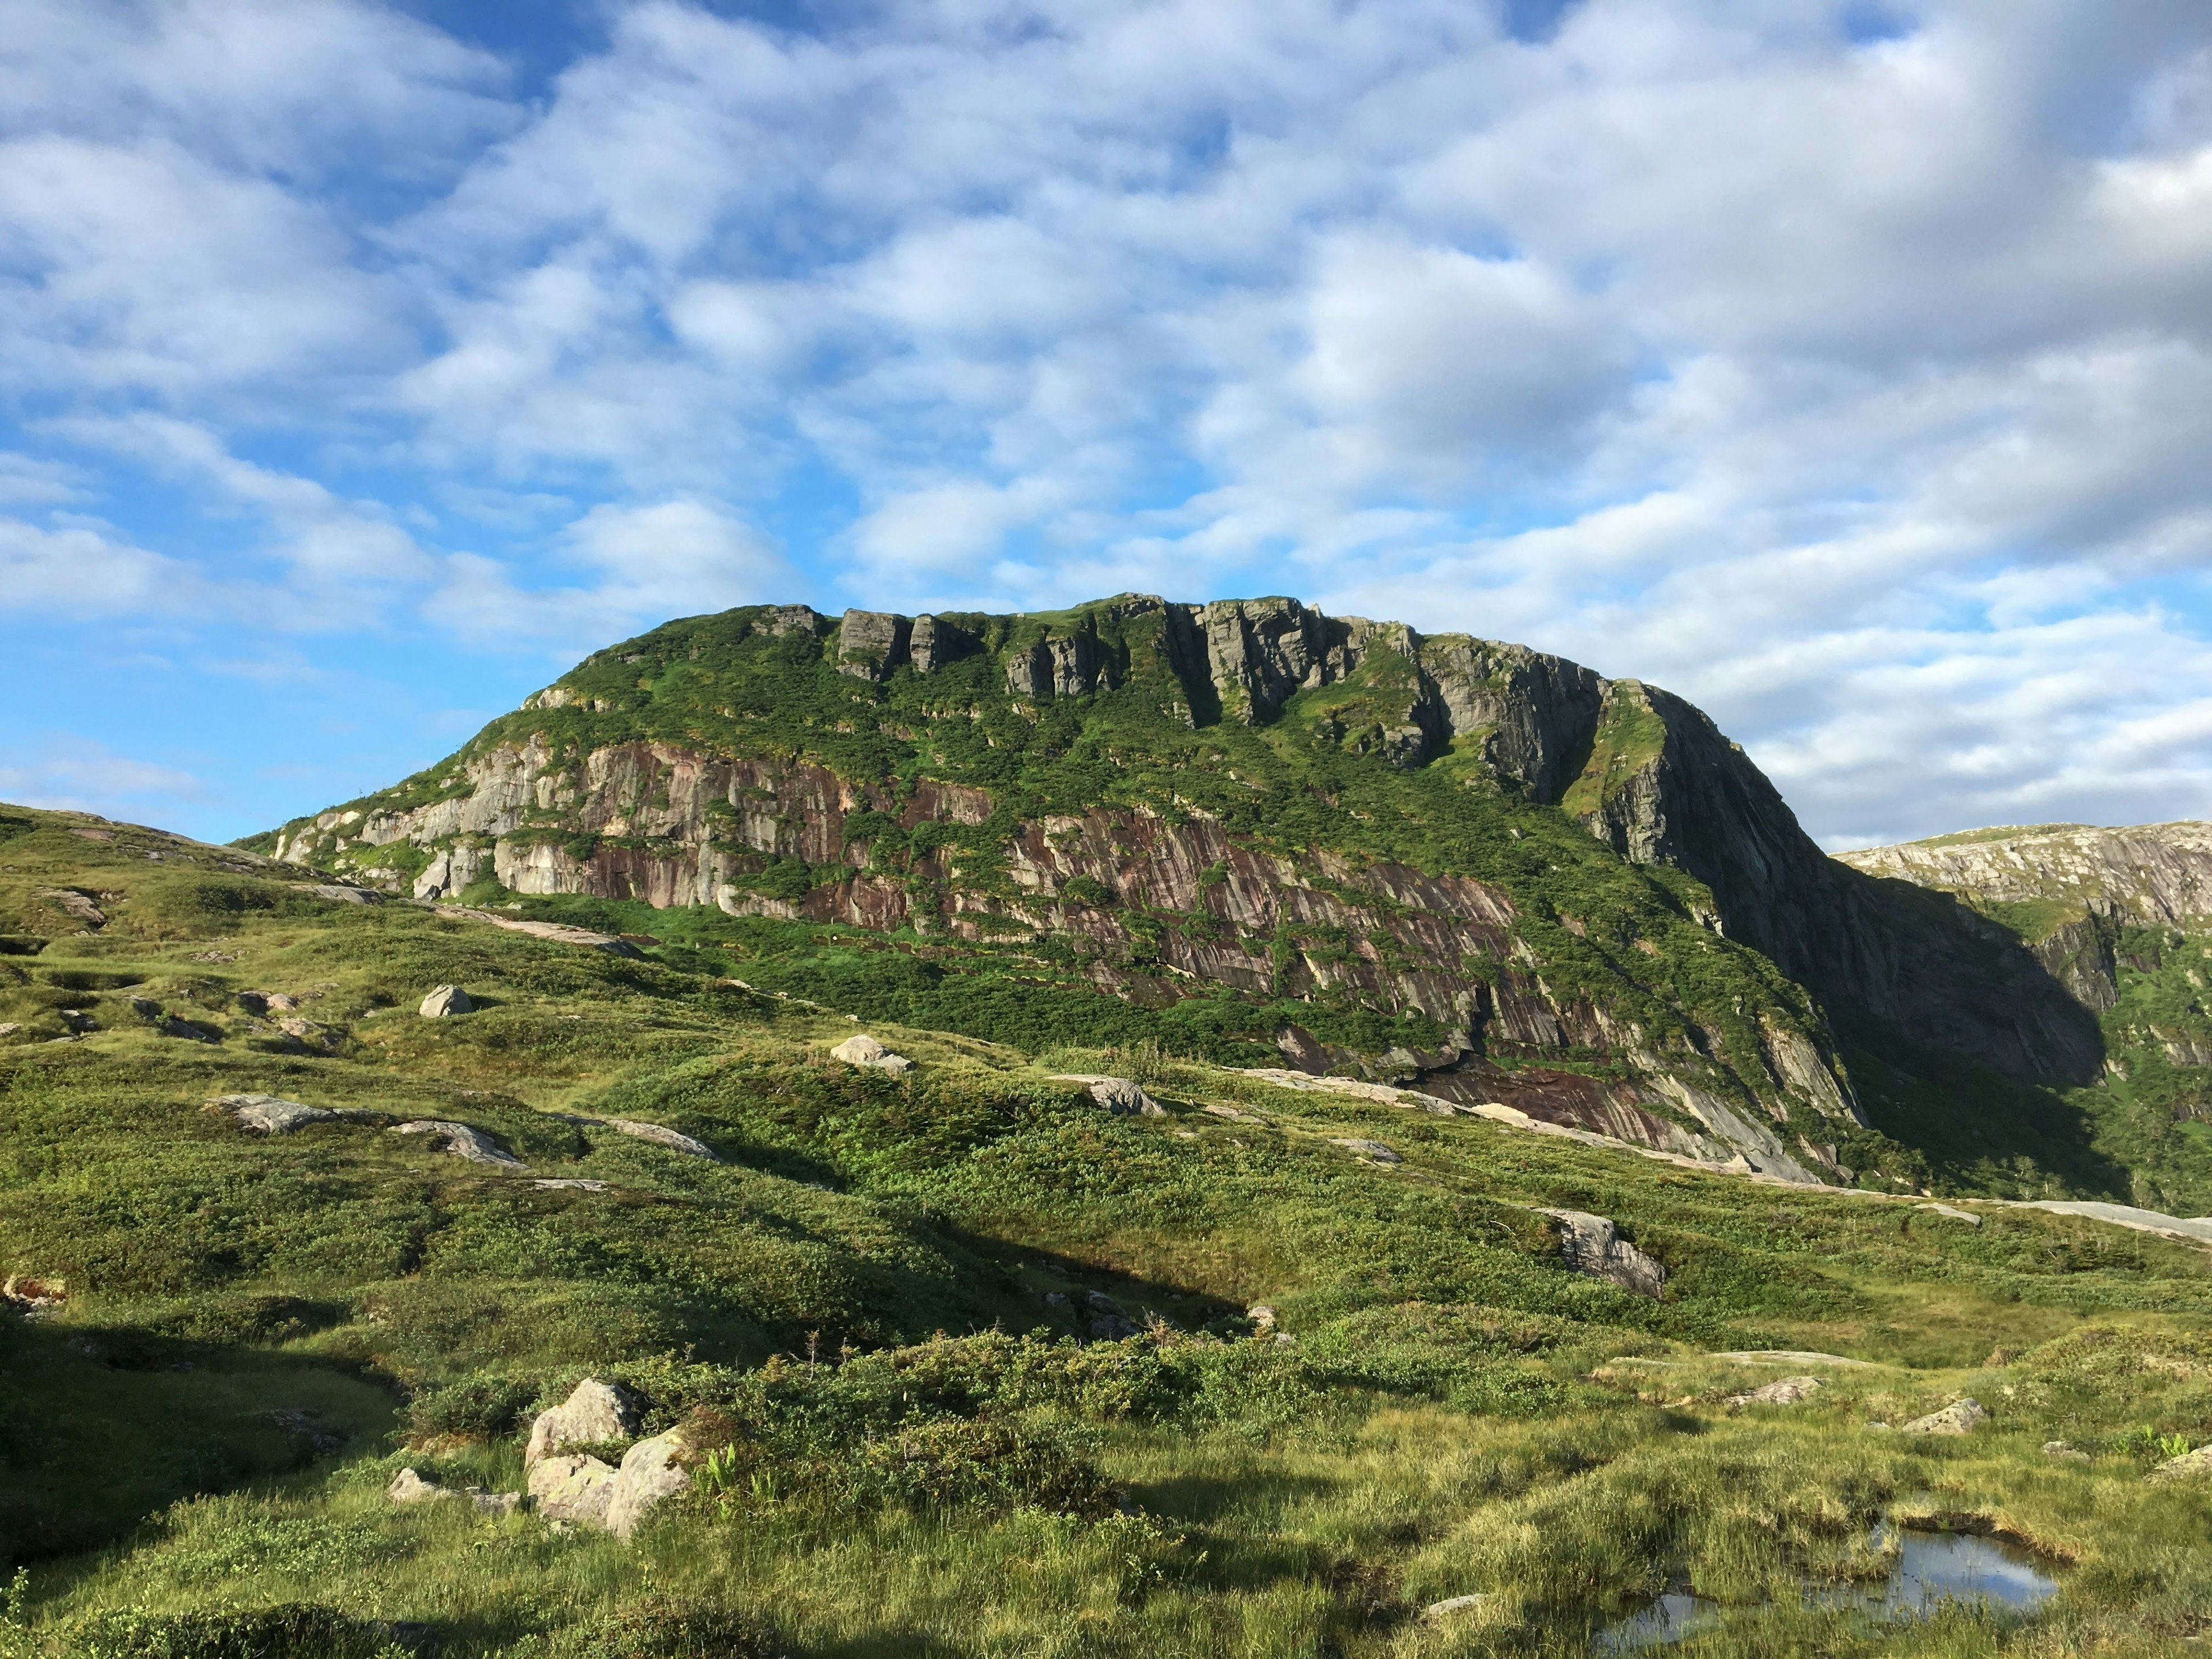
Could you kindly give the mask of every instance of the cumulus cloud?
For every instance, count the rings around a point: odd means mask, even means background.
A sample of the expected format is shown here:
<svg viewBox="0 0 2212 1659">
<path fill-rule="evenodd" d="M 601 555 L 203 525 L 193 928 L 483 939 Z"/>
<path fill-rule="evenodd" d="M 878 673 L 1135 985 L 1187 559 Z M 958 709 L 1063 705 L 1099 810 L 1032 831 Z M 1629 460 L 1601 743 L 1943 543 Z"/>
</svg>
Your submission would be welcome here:
<svg viewBox="0 0 2212 1659">
<path fill-rule="evenodd" d="M 511 96 L 499 61 L 391 8 L 344 0 L 30 1 L 37 48 L 0 61 L 0 349 L 53 413 L 37 431 L 88 451 L 0 463 L 11 606 L 86 610 L 52 573 L 78 546 L 107 616 L 240 578 L 146 532 L 175 511 L 184 547 L 242 521 L 293 625 L 444 628 L 472 647 L 582 647 L 666 614 L 769 597 L 1034 607 L 1138 585 L 1199 597 L 1262 588 L 1555 647 L 1705 701 L 1832 839 L 1920 834 L 1995 816 L 2161 816 L 2201 809 L 2212 471 L 2212 21 L 2193 0 L 1929 0 L 1875 30 L 1844 0 L 1470 6 L 1443 0 L 1132 0 L 840 8 L 812 27 L 774 27 L 676 0 L 618 0 L 532 102 Z M 788 560 L 758 526 L 806 526 Z"/>
<path fill-rule="evenodd" d="M 113 753 L 96 740 L 70 734 L 58 736 L 40 753 L 0 750 L 0 799 L 47 810 L 88 811 L 107 817 L 144 809 L 149 802 L 170 805 L 207 799 L 210 792 L 203 781 L 191 773 L 174 767 Z"/>
</svg>

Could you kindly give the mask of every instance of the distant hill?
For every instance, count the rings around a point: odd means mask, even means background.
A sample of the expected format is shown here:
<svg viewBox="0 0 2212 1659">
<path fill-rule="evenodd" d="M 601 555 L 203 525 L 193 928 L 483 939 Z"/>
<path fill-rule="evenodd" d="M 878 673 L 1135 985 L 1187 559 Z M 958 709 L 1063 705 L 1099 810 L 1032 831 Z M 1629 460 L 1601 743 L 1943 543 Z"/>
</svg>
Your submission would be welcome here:
<svg viewBox="0 0 2212 1659">
<path fill-rule="evenodd" d="M 2130 1182 L 2066 1092 L 2096 1084 L 2105 1059 L 2095 1007 L 2030 939 L 1972 903 L 1825 857 L 1759 769 L 1698 709 L 1662 690 L 1517 646 L 1324 613 L 1281 597 L 1194 605 L 1125 594 L 1051 614 L 921 616 L 759 606 L 674 622 L 593 655 L 425 773 L 241 844 L 275 858 L 413 896 L 501 904 L 742 951 L 748 974 L 856 1011 L 998 1039 L 1153 1040 L 1189 1055 L 1401 1080 L 1700 1157 L 1829 1180 L 1951 1178 L 2038 1193 L 2051 1172 L 2081 1190 L 2124 1193 Z"/>
</svg>

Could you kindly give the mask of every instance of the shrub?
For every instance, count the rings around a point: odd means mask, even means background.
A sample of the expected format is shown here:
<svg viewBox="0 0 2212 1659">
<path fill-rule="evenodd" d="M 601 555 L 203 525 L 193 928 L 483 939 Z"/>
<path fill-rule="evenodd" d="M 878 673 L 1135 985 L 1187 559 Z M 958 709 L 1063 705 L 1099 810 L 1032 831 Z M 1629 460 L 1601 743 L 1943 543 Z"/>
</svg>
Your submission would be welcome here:
<svg viewBox="0 0 2212 1659">
<path fill-rule="evenodd" d="M 369 1659 L 387 1644 L 388 1628 L 352 1618 L 323 1604 L 301 1602 L 246 1610 L 215 1610 L 167 1614 L 134 1609 L 97 1613 L 72 1623 L 65 1633 L 63 1650 L 79 1659 Z"/>
<path fill-rule="evenodd" d="M 581 1632 L 580 1645 L 562 1650 L 578 1659 L 769 1659 L 786 1651 L 772 1630 L 763 1623 L 732 1610 L 697 1601 L 658 1597 L 605 1615 Z"/>
</svg>

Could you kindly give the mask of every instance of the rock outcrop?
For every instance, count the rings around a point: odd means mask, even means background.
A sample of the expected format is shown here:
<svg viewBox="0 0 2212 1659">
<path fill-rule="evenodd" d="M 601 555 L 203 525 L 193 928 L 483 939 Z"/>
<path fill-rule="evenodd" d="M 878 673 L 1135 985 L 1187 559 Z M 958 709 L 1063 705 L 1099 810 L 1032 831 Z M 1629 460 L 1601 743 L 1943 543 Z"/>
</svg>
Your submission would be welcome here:
<svg viewBox="0 0 2212 1659">
<path fill-rule="evenodd" d="M 414 1120 L 394 1126 L 391 1133 L 430 1137 L 430 1145 L 435 1149 L 470 1162 L 504 1169 L 523 1169 L 522 1161 L 501 1148 L 488 1134 L 471 1126 L 450 1121 L 436 1120 Z"/>
<path fill-rule="evenodd" d="M 909 1060 L 888 1050 L 874 1037 L 863 1034 L 857 1034 L 830 1048 L 831 1057 L 856 1068 L 878 1070 L 895 1077 L 903 1074 L 913 1065 Z"/>
<path fill-rule="evenodd" d="M 465 1014 L 474 1011 L 474 1003 L 463 988 L 453 985 L 442 985 L 435 988 L 422 999 L 417 1012 L 423 1018 L 438 1018 Z"/>
<path fill-rule="evenodd" d="M 1907 1434 L 1944 1436 L 1962 1436 L 1972 1432 L 1987 1420 L 1989 1413 L 1978 1401 L 1970 1396 L 1953 1401 L 1943 1408 L 1904 1424 L 1899 1431 Z"/>
<path fill-rule="evenodd" d="M 1562 1260 L 1571 1270 L 1609 1281 L 1627 1291 L 1656 1299 L 1662 1296 L 1667 1274 L 1663 1265 L 1620 1236 L 1616 1224 L 1606 1218 L 1573 1210 L 1549 1209 L 1540 1212 L 1560 1224 Z"/>
<path fill-rule="evenodd" d="M 1083 1084 L 1093 1100 L 1110 1114 L 1165 1116 L 1167 1112 L 1144 1089 L 1129 1079 L 1102 1074 L 1053 1074 L 1053 1080 Z"/>
</svg>

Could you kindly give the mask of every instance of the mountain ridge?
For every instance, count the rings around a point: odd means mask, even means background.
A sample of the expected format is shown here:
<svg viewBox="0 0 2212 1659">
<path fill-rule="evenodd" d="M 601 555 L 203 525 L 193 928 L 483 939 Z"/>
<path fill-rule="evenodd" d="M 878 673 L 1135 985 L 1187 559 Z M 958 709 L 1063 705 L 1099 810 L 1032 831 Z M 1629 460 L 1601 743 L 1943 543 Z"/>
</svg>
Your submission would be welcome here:
<svg viewBox="0 0 2212 1659">
<path fill-rule="evenodd" d="M 1674 1148 L 1726 1146 L 1775 1170 L 1849 1180 L 1852 1158 L 1907 1168 L 1894 1143 L 1871 1136 L 1832 1021 L 1899 1031 L 2025 1083 L 2089 1081 L 2100 1064 L 2094 1018 L 2014 935 L 1944 895 L 1865 876 L 1823 855 L 1743 750 L 1681 698 L 1524 647 L 1324 613 L 1284 597 L 1187 605 L 1130 593 L 1053 613 L 922 616 L 762 605 L 674 622 L 591 655 L 434 769 L 242 844 L 419 896 L 710 907 L 725 916 L 890 938 L 913 963 L 991 967 L 1027 988 L 1103 994 L 1246 1044 L 1270 1046 L 1292 1064 L 1464 1088 L 1560 1121 Z"/>
</svg>

